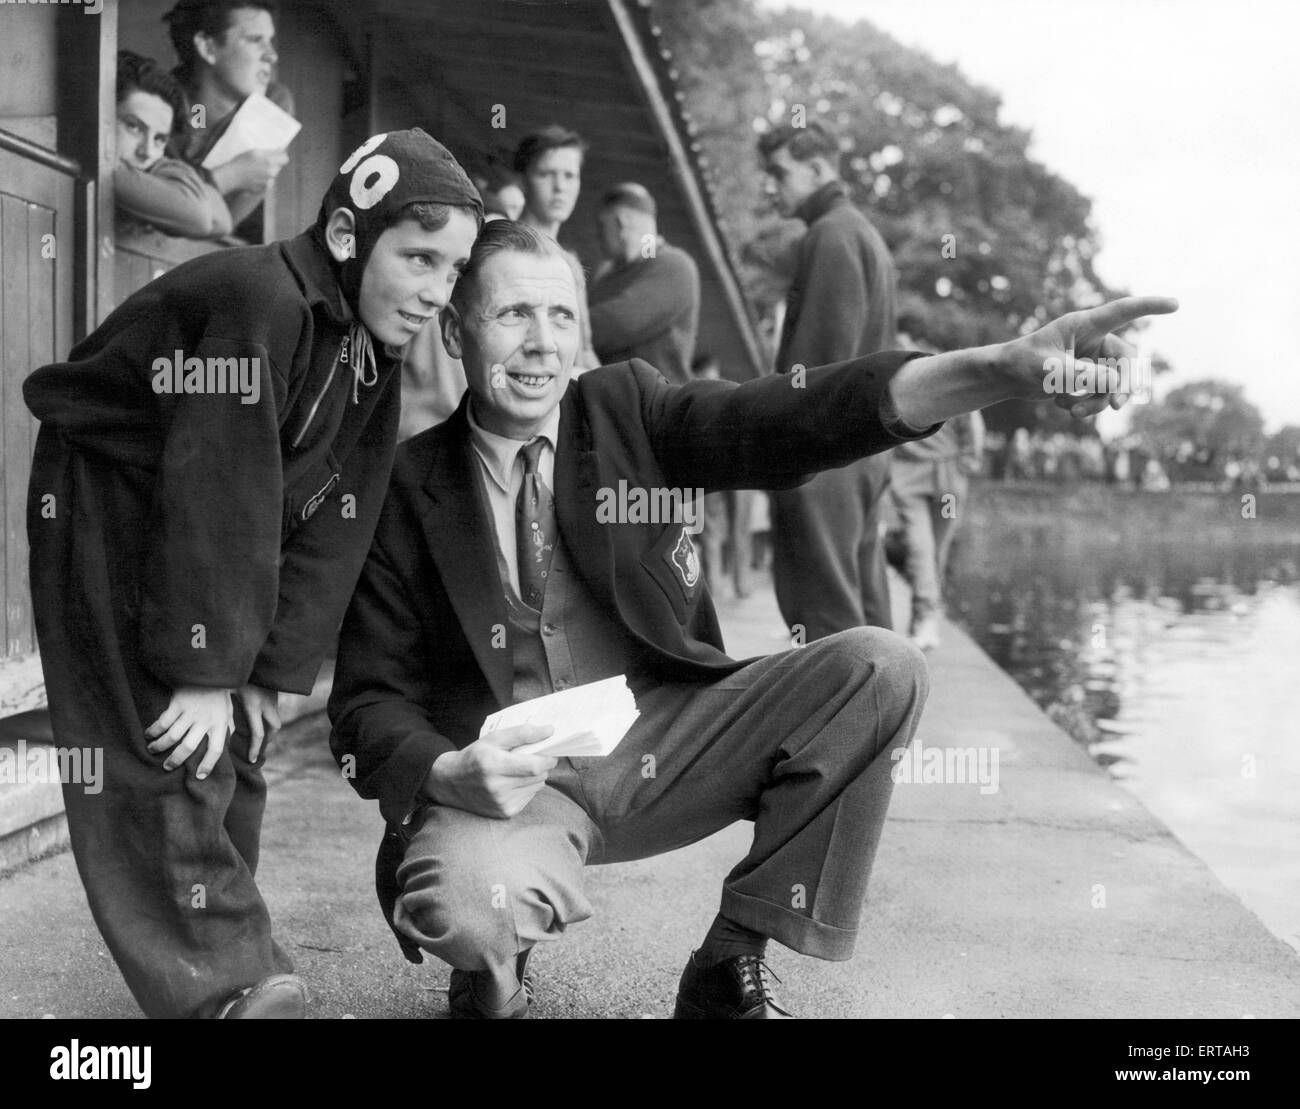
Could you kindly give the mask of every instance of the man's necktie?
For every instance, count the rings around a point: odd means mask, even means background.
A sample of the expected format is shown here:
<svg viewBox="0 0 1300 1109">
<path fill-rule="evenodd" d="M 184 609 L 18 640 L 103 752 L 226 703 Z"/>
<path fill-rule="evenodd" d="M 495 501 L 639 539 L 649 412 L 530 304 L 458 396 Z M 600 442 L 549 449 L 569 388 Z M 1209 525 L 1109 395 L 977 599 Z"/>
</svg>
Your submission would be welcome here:
<svg viewBox="0 0 1300 1109">
<path fill-rule="evenodd" d="M 557 532 L 553 495 L 542 480 L 538 470 L 538 461 L 546 440 L 538 438 L 523 447 L 520 453 L 525 469 L 524 480 L 516 502 L 516 542 L 521 596 L 525 603 L 537 610 L 541 609 Z"/>
</svg>

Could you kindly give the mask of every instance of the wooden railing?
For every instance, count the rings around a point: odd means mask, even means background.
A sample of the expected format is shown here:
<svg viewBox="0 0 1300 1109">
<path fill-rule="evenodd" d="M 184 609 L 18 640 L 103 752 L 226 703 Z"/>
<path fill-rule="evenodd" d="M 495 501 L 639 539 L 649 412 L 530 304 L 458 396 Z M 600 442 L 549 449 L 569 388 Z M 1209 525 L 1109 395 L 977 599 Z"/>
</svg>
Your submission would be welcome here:
<svg viewBox="0 0 1300 1109">
<path fill-rule="evenodd" d="M 117 229 L 114 280 L 114 300 L 118 305 L 131 294 L 158 276 L 183 262 L 199 256 L 239 244 L 239 240 L 204 241 L 171 236 L 150 228 L 137 227 Z"/>
</svg>

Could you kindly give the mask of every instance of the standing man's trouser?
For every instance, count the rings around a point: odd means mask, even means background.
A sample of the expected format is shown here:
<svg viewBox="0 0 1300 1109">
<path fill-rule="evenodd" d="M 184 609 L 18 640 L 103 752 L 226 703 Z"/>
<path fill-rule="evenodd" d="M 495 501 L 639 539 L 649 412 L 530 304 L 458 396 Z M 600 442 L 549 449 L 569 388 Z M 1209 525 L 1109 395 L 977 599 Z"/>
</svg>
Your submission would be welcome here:
<svg viewBox="0 0 1300 1109">
<path fill-rule="evenodd" d="M 740 597 L 748 596 L 751 590 L 753 547 L 753 518 L 758 498 L 764 495 L 761 491 L 745 489 L 712 493 L 705 496 L 704 501 L 702 544 L 705 552 L 705 567 L 710 590 L 716 599 L 727 595 L 731 586 Z"/>
<path fill-rule="evenodd" d="M 865 458 L 842 468 L 819 473 L 801 487 L 772 494 L 773 579 L 779 608 L 788 627 L 803 626 L 805 643 L 849 628 L 867 625 L 892 628 L 885 555 L 879 532 L 881 502 L 889 486 L 889 454 Z"/>
<path fill-rule="evenodd" d="M 731 920 L 802 953 L 836 961 L 851 957 L 869 874 L 892 788 L 890 751 L 905 745 L 914 733 L 929 687 L 922 654 L 895 634 L 863 627 L 757 661 L 713 684 L 664 684 L 637 698 L 641 716 L 614 753 L 603 759 L 562 759 L 543 790 L 514 819 L 496 820 L 438 804 L 426 806 L 398 873 L 401 892 L 394 915 L 395 926 L 422 947 L 458 969 L 488 972 L 510 991 L 517 955 L 592 914 L 583 890 L 583 866 L 650 857 L 693 843 L 741 819 L 754 821 L 753 846 L 724 881 L 720 910 Z"/>
<path fill-rule="evenodd" d="M 700 537 L 704 553 L 705 570 L 710 592 L 715 598 L 726 597 L 729 578 L 725 547 L 731 528 L 728 499 L 731 493 L 723 491 L 708 494 L 703 498 L 702 511 L 702 529 Z"/>
<path fill-rule="evenodd" d="M 918 622 L 943 609 L 942 592 L 948 558 L 958 521 L 967 508 L 968 481 L 952 460 L 917 462 L 895 458 L 892 468 L 890 494 L 903 533 L 905 546 L 905 575 L 912 589 L 911 615 L 914 629 Z"/>
<path fill-rule="evenodd" d="M 731 494 L 734 512 L 731 533 L 734 581 L 737 593 L 743 597 L 748 596 L 752 590 L 753 568 L 753 540 L 754 518 L 760 498 L 766 496 L 763 492 L 750 489 L 733 490 Z"/>
</svg>

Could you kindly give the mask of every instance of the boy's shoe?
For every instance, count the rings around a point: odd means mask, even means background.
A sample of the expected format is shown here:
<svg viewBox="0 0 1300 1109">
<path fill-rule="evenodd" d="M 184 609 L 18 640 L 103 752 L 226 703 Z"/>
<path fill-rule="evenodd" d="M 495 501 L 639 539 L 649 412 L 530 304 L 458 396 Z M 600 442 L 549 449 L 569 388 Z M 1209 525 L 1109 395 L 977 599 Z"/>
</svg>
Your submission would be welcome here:
<svg viewBox="0 0 1300 1109">
<path fill-rule="evenodd" d="M 673 1019 L 792 1019 L 793 1015 L 778 1004 L 772 994 L 768 978 L 771 973 L 760 955 L 743 955 L 723 960 L 709 967 L 699 966 L 693 952 L 682 975 Z"/>
<path fill-rule="evenodd" d="M 280 974 L 265 978 L 253 986 L 240 991 L 226 1001 L 216 1015 L 216 1019 L 305 1019 L 307 1000 L 305 986 L 299 977 L 293 974 Z"/>
<path fill-rule="evenodd" d="M 525 968 L 532 949 L 519 953 L 516 963 L 516 975 L 520 985 L 515 994 L 501 1007 L 491 1007 L 484 1004 L 475 991 L 476 982 L 481 976 L 479 972 L 472 972 L 455 969 L 451 971 L 448 993 L 451 1019 L 527 1019 L 535 994 L 533 977 L 525 973 Z"/>
</svg>

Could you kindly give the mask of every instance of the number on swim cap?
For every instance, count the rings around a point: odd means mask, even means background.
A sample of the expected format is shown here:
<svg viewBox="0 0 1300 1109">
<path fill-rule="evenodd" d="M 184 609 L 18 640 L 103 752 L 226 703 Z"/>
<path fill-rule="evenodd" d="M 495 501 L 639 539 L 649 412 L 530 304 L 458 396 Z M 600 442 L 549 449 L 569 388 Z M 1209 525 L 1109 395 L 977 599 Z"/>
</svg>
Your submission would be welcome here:
<svg viewBox="0 0 1300 1109">
<path fill-rule="evenodd" d="M 340 168 L 339 173 L 344 174 L 350 173 L 363 157 L 371 152 L 385 140 L 387 133 L 380 133 L 369 138 L 350 155 Z"/>
<path fill-rule="evenodd" d="M 391 158 L 385 155 L 372 155 L 358 167 L 352 178 L 349 191 L 351 198 L 358 208 L 368 210 L 377 204 L 392 188 L 401 174 L 397 163 Z M 373 183 L 365 183 L 374 177 Z"/>
</svg>

